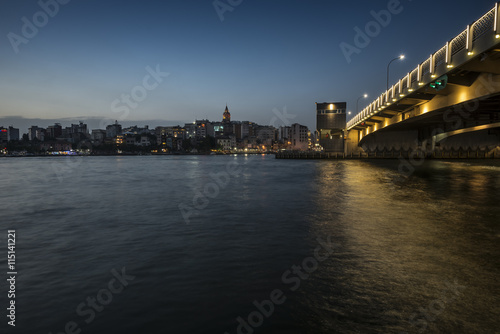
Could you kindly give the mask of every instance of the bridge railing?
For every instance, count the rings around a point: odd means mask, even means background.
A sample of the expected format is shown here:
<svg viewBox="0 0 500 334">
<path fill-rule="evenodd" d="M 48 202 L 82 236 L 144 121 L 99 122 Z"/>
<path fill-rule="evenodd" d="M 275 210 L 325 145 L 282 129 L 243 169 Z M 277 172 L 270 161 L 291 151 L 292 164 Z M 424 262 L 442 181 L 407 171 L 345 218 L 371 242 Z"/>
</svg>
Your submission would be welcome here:
<svg viewBox="0 0 500 334">
<path fill-rule="evenodd" d="M 454 38 L 449 41 L 442 47 L 396 83 L 346 123 L 348 131 L 363 122 L 379 112 L 387 106 L 403 97 L 407 94 L 412 92 L 416 87 L 425 85 L 424 78 L 430 74 L 430 78 L 435 78 L 438 67 L 445 64 L 446 68 L 450 69 L 457 65 L 452 64 L 453 57 L 466 48 L 468 56 L 473 56 L 475 43 L 480 37 L 493 31 L 496 39 L 500 39 L 500 2 L 497 2 L 494 7 Z"/>
</svg>

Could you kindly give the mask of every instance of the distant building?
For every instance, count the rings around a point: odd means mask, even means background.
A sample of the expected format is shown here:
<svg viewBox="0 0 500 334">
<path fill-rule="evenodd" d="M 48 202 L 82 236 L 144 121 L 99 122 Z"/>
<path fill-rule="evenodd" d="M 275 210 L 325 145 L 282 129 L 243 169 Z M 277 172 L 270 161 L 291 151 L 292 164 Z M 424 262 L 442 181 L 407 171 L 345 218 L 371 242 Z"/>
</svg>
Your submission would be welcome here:
<svg viewBox="0 0 500 334">
<path fill-rule="evenodd" d="M 235 136 L 222 136 L 216 139 L 216 141 L 217 145 L 221 147 L 223 151 L 231 151 L 235 149 L 236 149 L 236 140 Z"/>
<path fill-rule="evenodd" d="M 147 134 L 151 134 L 152 133 L 149 129 L 149 127 L 150 126 L 146 125 L 142 128 L 136 125 L 126 128 L 122 129 L 122 133 L 126 133 L 127 132 L 137 135 Z"/>
<path fill-rule="evenodd" d="M 278 140 L 284 142 L 288 141 L 290 138 L 290 130 L 291 130 L 290 126 L 280 126 L 280 127 L 278 130 Z"/>
<path fill-rule="evenodd" d="M 52 151 L 69 151 L 72 149 L 72 145 L 70 143 L 62 141 L 46 141 L 48 142 L 41 143 L 39 147 L 41 149 L 39 150 Z"/>
<path fill-rule="evenodd" d="M 8 129 L 8 141 L 18 141 L 20 138 L 19 128 L 15 128 L 11 126 L 9 126 Z"/>
<path fill-rule="evenodd" d="M 346 102 L 334 102 L 330 103 L 324 102 L 326 103 L 316 103 L 317 125 L 317 129 L 319 136 L 319 142 L 325 152 L 344 152 L 344 134 L 346 127 Z"/>
<path fill-rule="evenodd" d="M 41 128 L 40 128 L 38 129 L 37 129 L 35 133 L 37 134 L 35 136 L 37 140 L 41 141 L 45 141 L 45 129 Z"/>
<path fill-rule="evenodd" d="M 244 139 L 254 135 L 253 132 L 253 123 L 248 121 L 243 121 L 241 124 L 241 138 L 239 139 Z"/>
<path fill-rule="evenodd" d="M 195 136 L 198 138 L 206 138 L 206 137 L 208 133 L 208 128 L 210 125 L 210 121 L 208 120 L 196 120 L 195 125 L 196 123 L 196 132 Z"/>
<path fill-rule="evenodd" d="M 77 133 L 85 135 L 85 136 L 89 134 L 88 133 L 87 124 L 83 123 L 84 122 L 79 122 L 79 124 L 71 124 L 71 133 Z"/>
<path fill-rule="evenodd" d="M 95 144 L 99 144 L 103 142 L 106 137 L 106 130 L 98 129 L 93 129 L 91 135 L 91 139 Z"/>
<path fill-rule="evenodd" d="M 79 124 L 73 124 L 72 123 L 70 127 L 65 127 L 62 131 L 62 135 L 57 135 L 56 138 L 60 137 L 72 143 L 77 143 L 83 140 L 85 140 L 89 138 L 88 127 L 87 129 L 87 124 L 83 123 L 84 122 L 79 122 Z"/>
<path fill-rule="evenodd" d="M 44 139 L 44 135 L 45 129 L 40 128 L 37 126 L 31 126 L 28 130 L 28 138 L 30 141 L 37 140 L 43 141 Z"/>
<path fill-rule="evenodd" d="M 113 143 L 117 145 L 121 145 L 124 144 L 125 140 L 123 135 L 120 134 L 113 138 Z"/>
<path fill-rule="evenodd" d="M 196 124 L 194 123 L 186 123 L 184 127 L 185 131 L 185 139 L 192 138 L 194 138 L 196 135 Z"/>
<path fill-rule="evenodd" d="M 209 130 L 208 136 L 209 135 L 213 137 L 218 137 L 224 135 L 225 127 L 224 123 L 222 122 L 211 122 L 211 125 L 208 130 Z"/>
<path fill-rule="evenodd" d="M 276 129 L 272 126 L 258 126 L 256 130 L 256 138 L 261 141 L 261 144 L 268 145 L 272 145 L 272 144 L 276 137 Z"/>
<path fill-rule="evenodd" d="M 173 138 L 184 139 L 186 136 L 186 130 L 182 127 L 179 125 L 175 126 L 172 126 L 172 136 Z"/>
<path fill-rule="evenodd" d="M 185 127 L 184 128 L 179 125 L 175 126 L 169 126 L 165 127 L 163 126 L 155 128 L 156 142 L 157 145 L 166 148 L 169 142 L 172 142 L 172 139 L 177 143 L 178 140 L 182 140 L 186 138 L 190 138 L 187 133 L 190 132 L 192 136 L 196 131 L 189 128 L 192 131 L 187 131 Z M 195 124 L 188 124 L 193 126 Z M 170 141 L 167 139 L 171 139 Z"/>
<path fill-rule="evenodd" d="M 133 135 L 125 135 L 125 144 L 130 146 L 137 145 L 137 143 L 135 135 L 131 134 Z"/>
<path fill-rule="evenodd" d="M 140 140 L 137 144 L 139 146 L 151 146 L 151 143 L 149 137 L 146 135 L 141 135 Z"/>
<path fill-rule="evenodd" d="M 60 123 L 55 123 L 54 125 L 47 127 L 46 131 L 45 132 L 45 137 L 51 138 L 55 138 L 54 139 L 62 136 L 62 127 Z"/>
<path fill-rule="evenodd" d="M 309 147 L 309 131 L 307 127 L 308 126 L 301 125 L 297 123 L 295 123 L 290 126 L 290 130 L 289 141 L 291 142 L 292 148 L 292 149 L 297 150 L 307 150 Z"/>
<path fill-rule="evenodd" d="M 3 127 L 0 127 L 0 143 L 3 142 L 7 142 L 8 140 L 8 129 Z"/>
<path fill-rule="evenodd" d="M 115 123 L 106 127 L 106 137 L 109 138 L 113 138 L 117 136 L 122 134 L 122 126 L 115 121 Z"/>
<path fill-rule="evenodd" d="M 37 126 L 36 126 L 29 128 L 28 135 L 29 135 L 29 139 L 33 141 L 33 140 L 44 141 L 45 139 L 45 134 L 46 130 Z"/>
</svg>

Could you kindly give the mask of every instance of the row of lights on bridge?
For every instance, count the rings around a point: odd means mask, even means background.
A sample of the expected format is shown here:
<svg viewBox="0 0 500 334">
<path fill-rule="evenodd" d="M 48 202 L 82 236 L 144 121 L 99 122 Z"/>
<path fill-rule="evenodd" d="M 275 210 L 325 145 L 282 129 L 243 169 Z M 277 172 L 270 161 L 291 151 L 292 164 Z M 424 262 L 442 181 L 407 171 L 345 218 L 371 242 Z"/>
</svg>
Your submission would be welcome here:
<svg viewBox="0 0 500 334">
<path fill-rule="evenodd" d="M 441 77 L 437 80 L 430 83 L 430 87 L 434 88 L 439 90 L 445 87 L 447 79 L 446 75 Z M 389 70 L 391 63 L 397 60 L 401 60 L 405 59 L 405 55 L 401 53 L 401 55 L 393 59 L 388 63 L 387 70 L 387 92 L 389 89 Z M 498 22 L 499 13 L 500 9 L 497 3 L 497 7 L 495 9 L 495 29 L 497 33 L 498 31 L 499 27 L 497 26 Z M 369 95 L 365 94 L 357 99 L 356 108 L 356 114 L 358 114 L 358 103 L 361 98 L 367 98 Z M 467 53 L 468 57 L 474 55 L 474 51 L 470 50 Z M 430 77 L 434 79 L 438 76 L 434 73 L 432 73 Z M 383 105 L 378 108 L 378 111 L 384 110 L 385 106 Z M 414 92 L 414 88 L 408 87 L 408 92 Z M 420 81 L 417 85 L 421 86 L 425 85 L 425 83 Z M 453 68 L 453 64 L 447 64 L 447 68 Z M 496 33 L 495 38 L 500 39 L 500 34 Z M 405 94 L 401 93 L 400 92 L 399 96 L 404 98 Z M 388 106 L 392 103 L 387 100 L 386 105 Z M 398 100 L 394 97 L 391 101 L 395 102 Z M 467 28 L 469 33 L 469 25 Z M 350 110 L 347 114 L 351 114 Z M 369 118 L 369 114 L 365 119 Z M 449 46 L 447 43 L 447 49 Z"/>
</svg>

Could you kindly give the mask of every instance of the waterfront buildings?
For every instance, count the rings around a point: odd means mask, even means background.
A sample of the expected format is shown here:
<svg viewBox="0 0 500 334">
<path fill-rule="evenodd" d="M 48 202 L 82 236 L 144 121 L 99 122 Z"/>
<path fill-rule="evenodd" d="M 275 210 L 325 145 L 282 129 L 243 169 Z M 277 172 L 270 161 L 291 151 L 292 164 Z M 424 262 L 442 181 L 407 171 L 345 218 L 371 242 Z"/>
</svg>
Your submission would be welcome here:
<svg viewBox="0 0 500 334">
<path fill-rule="evenodd" d="M 211 121 L 207 119 L 199 119 L 181 126 L 157 126 L 154 130 L 147 127 L 130 126 L 125 128 L 116 121 L 102 129 L 93 129 L 89 131 L 87 124 L 80 122 L 64 128 L 59 122 L 44 128 L 33 125 L 29 129 L 22 142 L 31 147 L 33 151 L 49 152 L 58 149 L 68 149 L 79 150 L 84 147 L 89 148 L 96 152 L 112 153 L 116 151 L 121 152 L 133 152 L 138 150 L 142 152 L 193 152 L 222 151 L 227 153 L 232 152 L 258 152 L 284 150 L 307 150 L 311 148 L 310 134 L 307 127 L 296 123 L 291 125 L 278 128 L 270 125 L 262 125 L 249 121 L 233 121 L 227 105 L 222 113 L 222 119 L 218 121 Z M 8 141 L 15 138 L 19 139 L 19 130 L 11 127 L 0 133 L 0 141 Z"/>
</svg>

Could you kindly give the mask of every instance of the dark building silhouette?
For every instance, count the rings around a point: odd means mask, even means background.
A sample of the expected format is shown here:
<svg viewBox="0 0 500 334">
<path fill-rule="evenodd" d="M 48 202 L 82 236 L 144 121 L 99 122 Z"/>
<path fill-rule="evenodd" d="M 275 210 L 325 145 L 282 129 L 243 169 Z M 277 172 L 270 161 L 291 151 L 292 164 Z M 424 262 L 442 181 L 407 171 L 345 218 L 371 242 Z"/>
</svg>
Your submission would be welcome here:
<svg viewBox="0 0 500 334">
<path fill-rule="evenodd" d="M 344 152 L 344 134 L 346 127 L 346 102 L 333 102 L 329 103 L 325 102 L 323 103 L 316 103 L 317 121 L 317 129 L 319 136 L 319 142 L 325 152 Z"/>
</svg>

